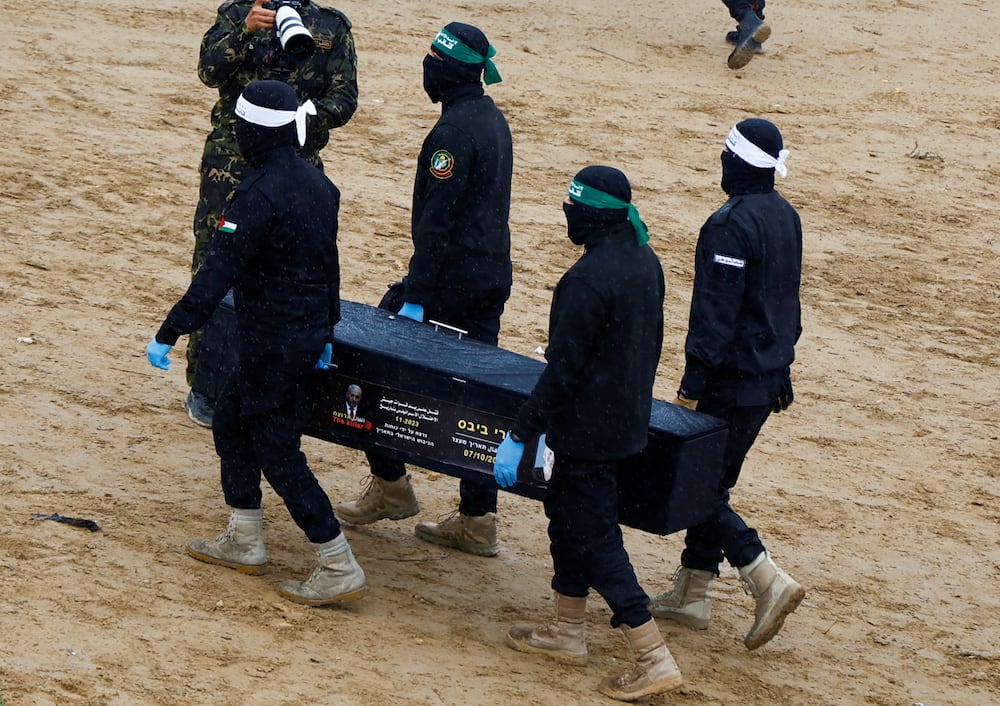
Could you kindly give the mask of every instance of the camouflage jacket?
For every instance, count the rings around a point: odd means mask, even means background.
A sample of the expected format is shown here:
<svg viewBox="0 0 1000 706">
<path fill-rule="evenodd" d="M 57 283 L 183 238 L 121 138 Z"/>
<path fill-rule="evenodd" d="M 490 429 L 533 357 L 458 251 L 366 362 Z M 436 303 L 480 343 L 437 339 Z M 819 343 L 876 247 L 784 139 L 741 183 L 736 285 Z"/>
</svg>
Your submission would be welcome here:
<svg viewBox="0 0 1000 706">
<path fill-rule="evenodd" d="M 357 74 L 357 57 L 349 20 L 338 10 L 318 6 L 315 2 L 308 2 L 298 10 L 304 25 L 312 34 L 316 43 L 315 52 L 306 60 L 293 68 L 287 78 L 282 75 L 282 60 L 286 58 L 274 30 L 246 32 L 244 22 L 254 0 L 227 0 L 219 7 L 216 22 L 202 38 L 197 75 L 205 85 L 218 89 L 219 97 L 211 113 L 212 130 L 206 142 L 205 152 L 221 156 L 238 154 L 234 132 L 234 110 L 236 101 L 245 86 L 256 79 L 284 79 L 294 88 L 301 103 L 310 98 L 317 107 L 317 116 L 308 118 L 306 144 L 300 151 L 310 162 L 328 142 L 329 130 L 346 124 L 356 110 L 358 97 Z"/>
</svg>

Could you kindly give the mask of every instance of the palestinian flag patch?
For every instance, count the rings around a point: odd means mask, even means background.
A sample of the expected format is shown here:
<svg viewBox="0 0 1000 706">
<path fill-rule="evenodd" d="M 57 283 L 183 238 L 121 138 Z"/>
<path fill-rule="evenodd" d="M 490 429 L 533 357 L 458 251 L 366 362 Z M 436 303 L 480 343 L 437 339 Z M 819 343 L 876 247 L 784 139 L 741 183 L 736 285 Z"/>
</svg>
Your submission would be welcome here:
<svg viewBox="0 0 1000 706">
<path fill-rule="evenodd" d="M 218 227 L 218 230 L 225 233 L 233 233 L 238 228 L 237 223 L 229 221 L 228 222 L 223 216 L 220 220 Z"/>
<path fill-rule="evenodd" d="M 453 156 L 448 150 L 438 150 L 431 155 L 430 166 L 430 171 L 433 176 L 438 179 L 446 179 L 451 177 L 455 161 Z"/>
</svg>

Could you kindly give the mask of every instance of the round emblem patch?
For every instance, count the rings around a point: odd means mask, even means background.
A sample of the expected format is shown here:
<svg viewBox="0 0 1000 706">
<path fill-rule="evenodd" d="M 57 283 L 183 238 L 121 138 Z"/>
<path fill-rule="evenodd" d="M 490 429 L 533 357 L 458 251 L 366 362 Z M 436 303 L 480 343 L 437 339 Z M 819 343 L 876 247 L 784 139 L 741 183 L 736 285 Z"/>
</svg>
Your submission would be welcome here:
<svg viewBox="0 0 1000 706">
<path fill-rule="evenodd" d="M 454 164 L 454 157 L 448 150 L 438 150 L 431 155 L 430 166 L 430 170 L 433 176 L 439 179 L 446 179 L 451 177 Z"/>
</svg>

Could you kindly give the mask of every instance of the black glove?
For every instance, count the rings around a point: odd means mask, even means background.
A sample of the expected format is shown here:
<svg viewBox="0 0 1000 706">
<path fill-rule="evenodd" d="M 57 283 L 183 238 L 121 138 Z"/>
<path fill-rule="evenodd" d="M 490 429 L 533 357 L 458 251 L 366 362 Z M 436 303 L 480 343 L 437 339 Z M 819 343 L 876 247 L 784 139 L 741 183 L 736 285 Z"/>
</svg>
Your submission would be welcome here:
<svg viewBox="0 0 1000 706">
<path fill-rule="evenodd" d="M 403 281 L 397 281 L 387 285 L 387 290 L 380 301 L 378 308 L 390 311 L 397 314 L 404 303 L 405 285 Z"/>
<path fill-rule="evenodd" d="M 794 402 L 794 396 L 790 373 L 785 378 L 779 391 L 773 407 L 773 413 L 779 413 L 788 408 Z"/>
</svg>

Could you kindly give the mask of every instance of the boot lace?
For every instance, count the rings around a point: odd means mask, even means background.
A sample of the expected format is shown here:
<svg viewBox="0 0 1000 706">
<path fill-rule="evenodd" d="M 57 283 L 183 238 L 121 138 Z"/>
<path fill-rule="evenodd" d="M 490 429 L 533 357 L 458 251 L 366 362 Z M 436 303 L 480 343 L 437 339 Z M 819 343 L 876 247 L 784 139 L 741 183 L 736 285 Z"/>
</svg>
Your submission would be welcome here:
<svg viewBox="0 0 1000 706">
<path fill-rule="evenodd" d="M 550 640 L 556 640 L 560 635 L 560 631 L 558 625 L 554 622 L 548 622 L 550 623 L 540 624 L 535 626 L 532 632 L 532 636 Z"/>
<path fill-rule="evenodd" d="M 437 523 L 440 529 L 455 529 L 456 527 L 461 530 L 461 519 L 459 510 L 456 509 L 446 515 L 439 517 Z"/>
<path fill-rule="evenodd" d="M 235 513 L 230 513 L 229 523 L 227 529 L 216 538 L 216 543 L 221 544 L 234 541 L 235 534 L 237 523 L 237 519 Z"/>
<path fill-rule="evenodd" d="M 370 474 L 365 478 L 358 482 L 364 486 L 364 487 L 358 501 L 359 503 L 367 501 L 376 497 L 380 494 L 381 487 L 376 476 L 374 474 Z"/>
<path fill-rule="evenodd" d="M 663 593 L 655 597 L 655 600 L 659 602 L 671 602 L 676 600 L 681 594 L 679 591 L 678 582 L 683 570 L 684 566 L 678 566 L 674 571 L 671 577 L 671 587 Z"/>
</svg>

